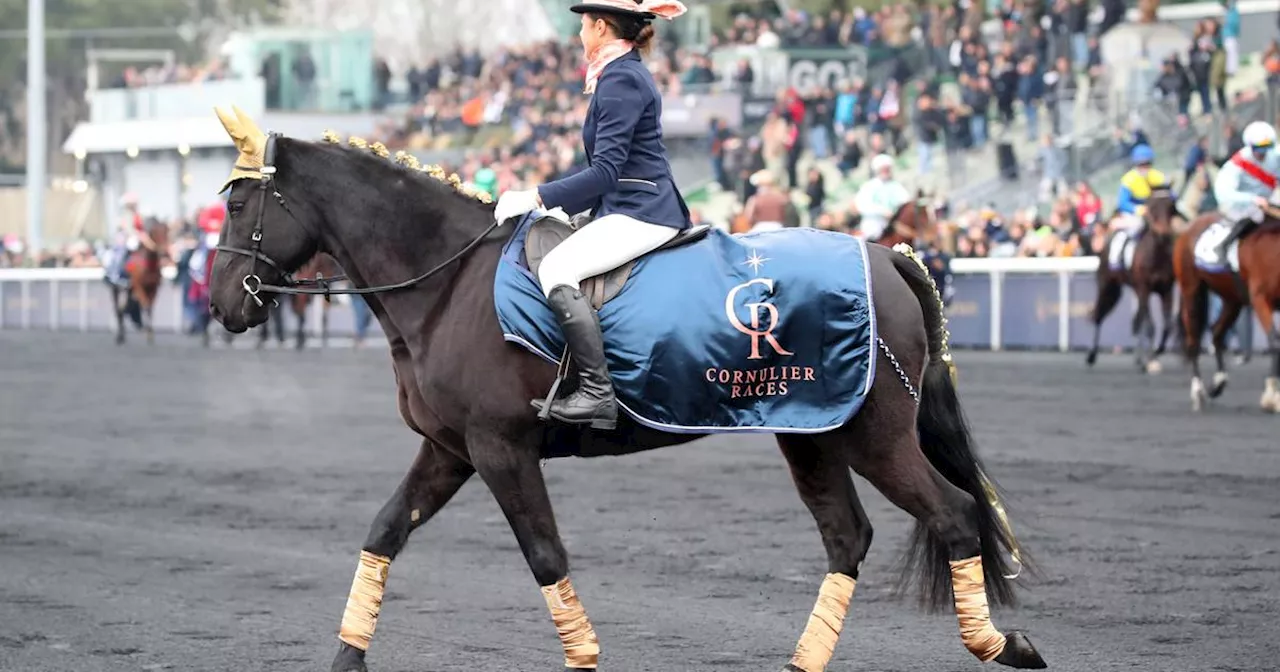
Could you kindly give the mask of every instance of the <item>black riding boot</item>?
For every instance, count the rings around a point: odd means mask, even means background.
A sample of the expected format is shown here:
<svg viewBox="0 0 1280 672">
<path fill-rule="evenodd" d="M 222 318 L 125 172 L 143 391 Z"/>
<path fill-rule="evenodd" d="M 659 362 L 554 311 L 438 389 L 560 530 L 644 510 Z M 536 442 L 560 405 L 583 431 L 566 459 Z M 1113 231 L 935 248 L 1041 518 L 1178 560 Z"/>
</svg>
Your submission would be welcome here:
<svg viewBox="0 0 1280 672">
<path fill-rule="evenodd" d="M 1228 261 L 1227 257 L 1229 246 L 1242 235 L 1253 222 L 1247 218 L 1242 218 L 1234 222 L 1230 231 L 1217 246 L 1215 251 L 1218 256 L 1224 263 Z"/>
<path fill-rule="evenodd" d="M 549 415 L 559 421 L 572 424 L 590 424 L 592 428 L 610 430 L 615 428 L 617 412 L 615 395 L 607 367 L 602 336 L 598 319 L 588 301 L 577 288 L 561 285 L 552 289 L 547 299 L 560 322 L 572 359 L 578 370 L 578 387 L 571 395 L 551 401 Z M 546 403 L 546 399 L 533 402 L 540 408 Z"/>
</svg>

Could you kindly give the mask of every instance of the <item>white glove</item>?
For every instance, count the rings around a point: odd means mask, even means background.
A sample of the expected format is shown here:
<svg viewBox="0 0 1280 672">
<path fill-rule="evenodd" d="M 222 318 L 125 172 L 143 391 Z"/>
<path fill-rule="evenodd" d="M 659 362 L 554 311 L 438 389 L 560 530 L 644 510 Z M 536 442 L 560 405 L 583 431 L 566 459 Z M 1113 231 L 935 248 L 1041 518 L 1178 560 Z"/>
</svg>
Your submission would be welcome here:
<svg viewBox="0 0 1280 672">
<path fill-rule="evenodd" d="M 505 191 L 499 198 L 495 207 L 495 219 L 500 226 L 509 219 L 526 214 L 540 207 L 540 199 L 536 190 L 526 190 L 522 191 Z"/>
</svg>

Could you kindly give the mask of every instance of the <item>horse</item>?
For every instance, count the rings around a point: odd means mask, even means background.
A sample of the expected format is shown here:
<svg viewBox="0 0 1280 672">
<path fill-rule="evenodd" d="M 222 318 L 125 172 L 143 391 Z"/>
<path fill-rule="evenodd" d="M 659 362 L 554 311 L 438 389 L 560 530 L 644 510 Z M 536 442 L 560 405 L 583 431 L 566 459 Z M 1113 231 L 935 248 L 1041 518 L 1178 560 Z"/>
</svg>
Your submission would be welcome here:
<svg viewBox="0 0 1280 672">
<path fill-rule="evenodd" d="M 1134 246 L 1132 265 L 1127 268 L 1113 269 L 1108 262 L 1107 252 L 1116 238 L 1114 233 L 1109 237 L 1097 270 L 1097 296 L 1089 318 L 1094 326 L 1093 344 L 1087 355 L 1086 363 L 1093 367 L 1097 358 L 1102 323 L 1118 303 L 1126 285 L 1133 289 L 1138 299 L 1138 307 L 1132 319 L 1132 333 L 1138 339 L 1134 353 L 1136 366 L 1152 374 L 1160 372 L 1159 357 L 1165 352 L 1168 340 L 1175 324 L 1173 317 L 1175 281 L 1173 270 L 1174 218 L 1180 217 L 1174 193 L 1169 187 L 1152 191 L 1146 203 L 1146 211 L 1143 216 L 1148 228 Z M 1153 353 L 1150 349 L 1156 333 L 1149 305 L 1153 292 L 1160 297 L 1162 325 L 1160 337 Z"/>
<path fill-rule="evenodd" d="M 1271 366 L 1259 404 L 1264 411 L 1280 413 L 1280 326 L 1275 325 L 1275 316 L 1280 307 L 1280 266 L 1275 263 L 1280 257 L 1280 210 L 1270 207 L 1264 210 L 1264 222 L 1233 245 L 1239 268 L 1219 267 L 1197 261 L 1225 233 L 1219 212 L 1205 213 L 1194 220 L 1186 233 L 1179 237 L 1174 254 L 1174 269 L 1183 299 L 1181 311 L 1185 341 L 1184 353 L 1192 368 L 1190 391 L 1193 411 L 1201 411 L 1209 399 L 1219 398 L 1229 381 L 1225 368 L 1226 336 L 1244 307 L 1250 306 L 1267 334 L 1271 352 Z M 1208 314 L 1209 292 L 1215 292 L 1222 300 L 1222 311 L 1211 328 L 1216 368 L 1211 387 L 1205 388 L 1200 371 L 1201 340 Z"/>
<path fill-rule="evenodd" d="M 932 206 L 927 203 L 927 198 L 923 190 L 918 190 L 916 199 L 908 201 L 898 208 L 889 221 L 889 225 L 876 242 L 883 246 L 891 248 L 899 244 L 916 245 L 921 239 L 928 239 L 935 235 L 934 224 L 936 218 Z"/>
<path fill-rule="evenodd" d="M 559 378 L 557 366 L 506 341 L 496 315 L 496 277 L 508 239 L 497 227 L 492 202 L 434 166 L 415 171 L 416 160 L 402 153 L 394 163 L 383 146 L 352 137 L 345 147 L 329 132 L 322 143 L 264 134 L 243 112 L 218 110 L 218 115 L 240 152 L 229 184 L 228 213 L 213 274 L 213 312 L 227 330 L 240 333 L 262 322 L 271 297 L 294 292 L 323 293 L 293 286 L 288 275 L 320 250 L 334 257 L 367 301 L 388 338 L 401 418 L 421 439 L 418 455 L 397 489 L 377 514 L 362 547 L 331 670 L 363 672 L 389 569 L 412 532 L 429 521 L 477 473 L 504 512 L 558 631 L 567 669 L 595 669 L 599 655 L 598 639 L 573 584 L 540 463 L 544 458 L 619 456 L 688 443 L 704 435 L 661 430 L 620 413 L 615 430 L 543 423 L 529 404 Z M 871 526 L 853 488 L 851 467 L 918 522 L 902 580 L 919 584 L 929 606 L 955 605 L 964 643 L 973 656 L 1018 668 L 1044 668 L 1044 661 L 1024 633 L 1001 633 L 991 624 L 988 603 L 1014 603 L 1013 565 L 1033 565 L 1020 549 L 998 495 L 977 454 L 957 396 L 938 292 L 909 248 L 866 247 L 864 269 L 876 286 L 874 305 L 866 308 L 877 322 L 882 347 L 869 346 L 867 356 L 879 364 L 868 380 L 865 404 L 846 423 L 818 433 L 777 433 L 779 447 L 824 542 L 829 568 L 807 627 L 786 670 L 821 671 L 830 658 L 871 539 Z M 790 229 L 756 236 L 826 236 L 824 232 Z M 715 231 L 690 247 L 739 238 Z"/>
<path fill-rule="evenodd" d="M 115 343 L 121 346 L 125 341 L 124 320 L 126 313 L 134 313 L 134 321 L 145 331 L 148 344 L 154 344 L 154 333 L 152 313 L 158 291 L 162 281 L 162 262 L 169 258 L 169 226 L 152 219 L 147 231 L 154 244 L 154 250 L 143 246 L 129 254 L 124 266 L 129 285 L 122 287 L 115 283 L 110 283 L 117 326 Z"/>
</svg>

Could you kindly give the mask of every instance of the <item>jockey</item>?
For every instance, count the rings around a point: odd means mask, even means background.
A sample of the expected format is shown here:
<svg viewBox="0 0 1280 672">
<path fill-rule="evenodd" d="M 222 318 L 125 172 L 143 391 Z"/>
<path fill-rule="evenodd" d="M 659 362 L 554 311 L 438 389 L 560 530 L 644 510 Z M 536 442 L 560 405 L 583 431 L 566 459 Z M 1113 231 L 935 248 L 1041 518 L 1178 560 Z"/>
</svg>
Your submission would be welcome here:
<svg viewBox="0 0 1280 672">
<path fill-rule="evenodd" d="M 1145 203 L 1154 188 L 1167 186 L 1168 182 L 1162 172 L 1152 167 L 1155 156 L 1150 146 L 1141 143 L 1132 149 L 1130 158 L 1133 168 L 1122 176 L 1116 210 L 1124 216 L 1116 221 L 1120 229 L 1127 231 L 1133 239 L 1138 238 L 1145 227 L 1144 219 Z"/>
<path fill-rule="evenodd" d="M 1124 250 L 1132 242 L 1138 240 L 1145 229 L 1145 203 L 1155 187 L 1167 187 L 1168 183 L 1162 172 L 1152 167 L 1155 156 L 1151 146 L 1144 144 L 1137 144 L 1131 151 L 1130 158 L 1133 168 L 1122 176 L 1116 209 L 1117 215 L 1111 222 L 1111 226 L 1115 232 L 1110 252 L 1110 263 L 1113 268 L 1123 266 Z"/>
<path fill-rule="evenodd" d="M 906 188 L 893 179 L 894 160 L 886 154 L 880 154 L 873 158 L 871 163 L 873 178 L 861 186 L 855 198 L 855 205 L 860 216 L 859 226 L 866 241 L 874 241 L 882 237 L 889 225 L 891 219 L 901 206 L 910 201 L 911 197 Z"/>
<path fill-rule="evenodd" d="M 1220 209 L 1232 226 L 1230 233 L 1220 242 L 1216 250 L 1219 259 L 1225 260 L 1228 246 L 1243 235 L 1250 227 L 1264 220 L 1264 208 L 1268 206 L 1280 175 L 1280 153 L 1276 146 L 1276 131 L 1269 123 L 1257 121 L 1248 125 L 1243 132 L 1244 146 L 1221 167 L 1215 180 L 1213 190 Z"/>
<path fill-rule="evenodd" d="M 142 217 L 139 211 L 139 198 L 134 192 L 128 192 L 121 197 L 120 204 L 122 211 L 121 218 L 116 234 L 116 242 L 112 249 L 112 259 L 109 270 L 109 279 L 125 287 L 129 281 L 126 270 L 126 265 L 130 253 L 137 250 L 141 245 L 154 250 L 154 245 L 146 231 Z"/>
<path fill-rule="evenodd" d="M 539 269 L 539 281 L 549 303 L 554 310 L 579 373 L 579 387 L 568 397 L 535 401 L 534 406 L 549 405 L 549 415 L 562 422 L 612 429 L 615 425 L 617 410 L 597 316 L 578 288 L 581 280 L 612 270 L 660 247 L 691 226 L 689 211 L 675 185 L 661 135 L 661 94 L 640 56 L 648 51 L 656 32 L 650 23 L 656 16 L 671 20 L 687 11 L 678 0 L 593 0 L 573 5 L 570 10 L 582 15 L 580 34 L 588 63 L 585 93 L 594 95 L 583 128 L 583 141 L 590 160 L 588 169 L 530 190 L 503 192 L 494 209 L 498 224 L 538 209 L 561 209 L 571 215 L 589 209 L 597 221 L 576 231 L 546 255 Z"/>
</svg>

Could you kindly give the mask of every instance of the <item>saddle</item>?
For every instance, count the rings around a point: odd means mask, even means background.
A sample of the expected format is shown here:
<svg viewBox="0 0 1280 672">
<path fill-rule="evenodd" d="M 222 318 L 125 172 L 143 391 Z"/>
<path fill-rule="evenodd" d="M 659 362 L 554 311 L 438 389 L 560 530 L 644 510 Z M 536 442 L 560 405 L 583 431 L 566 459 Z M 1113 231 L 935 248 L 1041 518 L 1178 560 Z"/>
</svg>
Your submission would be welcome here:
<svg viewBox="0 0 1280 672">
<path fill-rule="evenodd" d="M 577 230 L 595 222 L 586 214 L 575 216 L 570 224 L 551 216 L 544 216 L 533 223 L 525 239 L 524 252 L 528 268 L 536 276 L 543 260 L 547 254 Z M 579 287 L 596 311 L 617 295 L 625 285 L 636 260 L 632 260 L 617 268 L 584 280 Z M 712 227 L 704 224 L 691 227 L 682 231 L 669 241 L 656 249 L 652 253 L 675 248 L 695 242 L 705 237 Z"/>
</svg>

